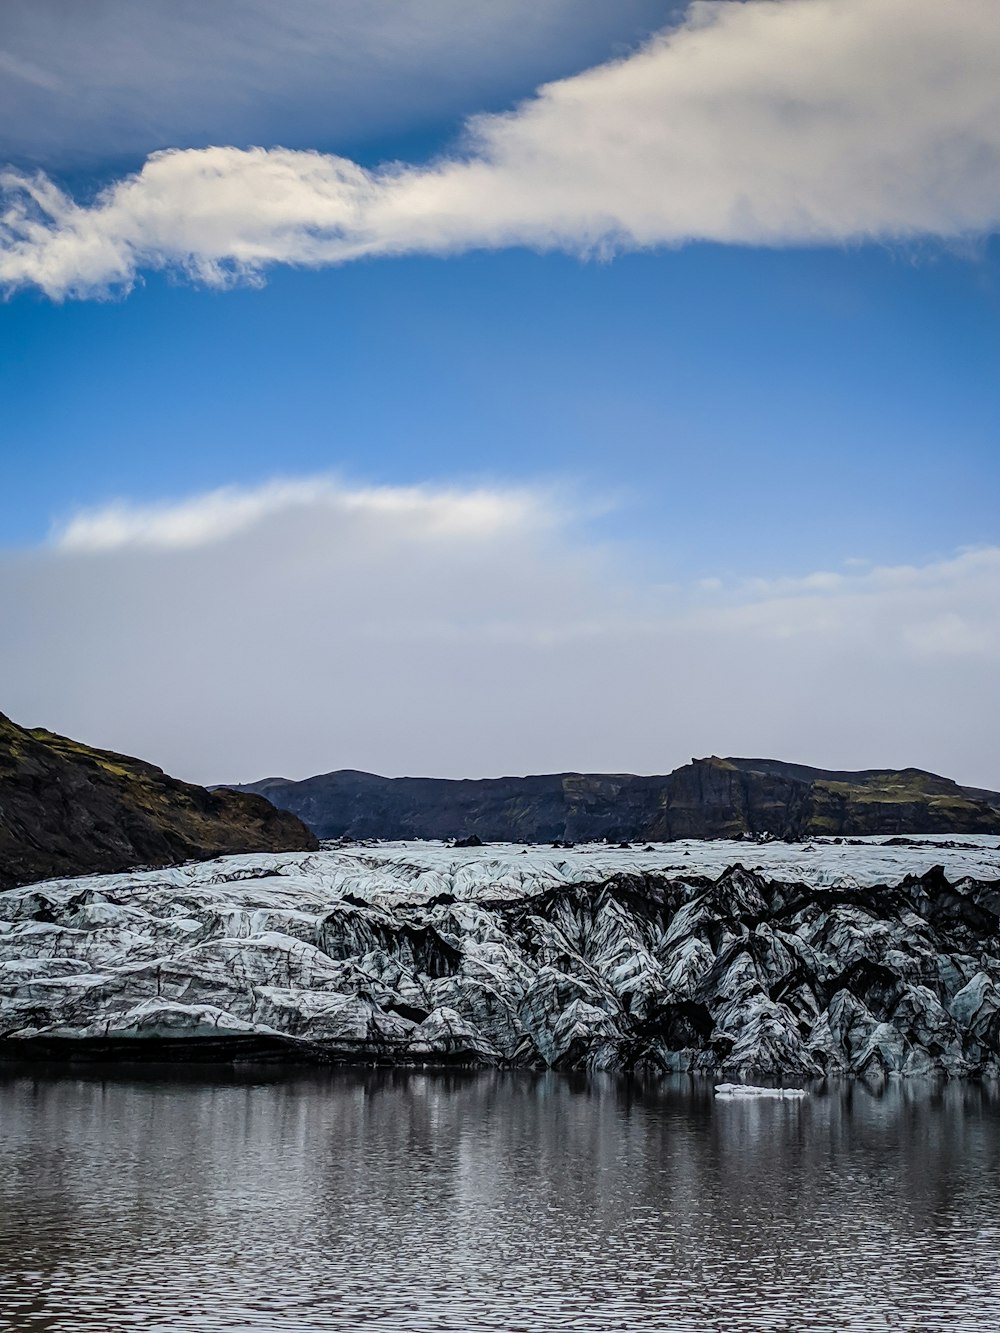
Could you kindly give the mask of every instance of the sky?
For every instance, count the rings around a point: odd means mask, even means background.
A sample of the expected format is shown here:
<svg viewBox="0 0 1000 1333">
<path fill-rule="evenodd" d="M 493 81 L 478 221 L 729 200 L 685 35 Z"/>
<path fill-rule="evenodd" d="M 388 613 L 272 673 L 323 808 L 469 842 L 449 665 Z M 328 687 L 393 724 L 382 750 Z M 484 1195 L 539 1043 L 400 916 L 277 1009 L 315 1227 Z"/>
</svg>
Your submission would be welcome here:
<svg viewBox="0 0 1000 1333">
<path fill-rule="evenodd" d="M 225 13 L 189 0 L 6 0 L 0 21 L 0 709 L 18 720 L 144 757 L 192 781 L 242 781 L 350 768 L 459 777 L 564 770 L 664 772 L 698 754 L 758 755 L 839 768 L 914 765 L 1000 789 L 1000 392 L 1000 22 L 989 0 L 746 0 L 742 3 L 575 0 L 391 3 L 386 0 L 232 0 Z"/>
</svg>

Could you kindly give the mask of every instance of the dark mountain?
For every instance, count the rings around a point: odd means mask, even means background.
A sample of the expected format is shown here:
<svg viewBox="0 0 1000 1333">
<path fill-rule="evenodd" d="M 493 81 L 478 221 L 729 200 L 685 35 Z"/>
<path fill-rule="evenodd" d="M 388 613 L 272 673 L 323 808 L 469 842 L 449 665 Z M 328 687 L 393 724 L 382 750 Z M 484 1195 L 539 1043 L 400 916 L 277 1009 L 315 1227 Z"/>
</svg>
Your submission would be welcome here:
<svg viewBox="0 0 1000 1333">
<path fill-rule="evenodd" d="M 230 853 L 315 848 L 317 839 L 292 815 L 279 810 L 258 796 L 224 789 L 213 791 L 173 779 L 151 764 L 111 752 L 94 749 L 41 729 L 24 729 L 0 713 L 0 889 L 45 878 L 128 869 L 137 865 L 160 866 Z"/>
<path fill-rule="evenodd" d="M 595 839 L 662 840 L 768 834 L 778 837 L 911 833 L 1000 834 L 1000 794 L 961 786 L 948 779 L 918 769 L 834 771 L 764 759 L 712 758 L 697 759 L 665 776 L 572 773 L 474 780 L 391 778 L 346 769 L 298 781 L 271 778 L 231 789 L 263 795 L 279 808 L 294 813 L 321 838 L 452 838 L 475 834 L 485 840 L 580 841 Z"/>
</svg>

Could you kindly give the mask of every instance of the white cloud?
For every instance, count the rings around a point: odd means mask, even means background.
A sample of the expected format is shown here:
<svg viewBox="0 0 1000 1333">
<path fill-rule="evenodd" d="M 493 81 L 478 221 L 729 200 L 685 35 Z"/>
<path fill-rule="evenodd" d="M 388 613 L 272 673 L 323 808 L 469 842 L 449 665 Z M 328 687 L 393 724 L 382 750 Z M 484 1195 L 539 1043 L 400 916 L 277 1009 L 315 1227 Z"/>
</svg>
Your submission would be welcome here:
<svg viewBox="0 0 1000 1333">
<path fill-rule="evenodd" d="M 473 489 L 457 490 L 404 487 L 351 488 L 323 477 L 305 480 L 275 481 L 253 489 L 228 487 L 181 501 L 144 505 L 117 502 L 78 514 L 54 530 L 54 545 L 65 551 L 107 551 L 125 548 L 176 549 L 197 547 L 235 537 L 272 515 L 285 515 L 299 510 L 307 515 L 323 514 L 333 524 L 364 516 L 388 516 L 412 538 L 490 538 L 505 531 L 529 530 L 547 515 L 536 496 L 529 491 Z"/>
<path fill-rule="evenodd" d="M 1000 669 L 1000 548 L 973 549 L 920 565 L 859 569 L 833 580 L 810 577 L 686 587 L 667 584 L 655 568 L 640 577 L 630 552 L 596 547 L 578 518 L 545 492 L 481 488 L 350 488 L 324 478 L 205 495 L 163 506 L 118 505 L 78 515 L 55 533 L 48 547 L 0 557 L 0 597 L 6 621 L 0 650 L 3 708 L 17 718 L 140 755 L 194 780 L 248 780 L 278 771 L 294 777 L 338 767 L 457 776 L 573 769 L 662 772 L 698 753 L 760 754 L 841 768 L 916 764 L 985 786 L 999 786 L 996 683 Z"/>
<path fill-rule="evenodd" d="M 694 0 L 684 24 L 623 60 L 547 85 L 513 113 L 474 119 L 462 154 L 425 166 L 390 165 L 372 172 L 337 156 L 283 149 L 214 148 L 160 152 L 88 205 L 77 204 L 45 177 L 7 173 L 0 239 L 0 283 L 37 286 L 54 298 L 128 287 L 142 269 L 173 267 L 211 285 L 258 279 L 269 264 L 327 265 L 367 256 L 519 245 L 601 253 L 702 239 L 731 243 L 819 243 L 930 236 L 954 238 L 987 232 L 1000 222 L 1000 27 L 994 0 L 749 0 L 744 4 Z"/>
<path fill-rule="evenodd" d="M 703 617 L 704 626 L 722 627 L 763 642 L 794 639 L 828 644 L 837 651 L 869 655 L 874 663 L 892 659 L 909 661 L 936 656 L 1000 662 L 1000 610 L 995 599 L 1000 588 L 1000 547 L 970 549 L 920 565 L 874 566 L 839 575 L 826 573 L 769 580 L 754 579 L 733 590 L 734 595 L 722 615 Z"/>
</svg>

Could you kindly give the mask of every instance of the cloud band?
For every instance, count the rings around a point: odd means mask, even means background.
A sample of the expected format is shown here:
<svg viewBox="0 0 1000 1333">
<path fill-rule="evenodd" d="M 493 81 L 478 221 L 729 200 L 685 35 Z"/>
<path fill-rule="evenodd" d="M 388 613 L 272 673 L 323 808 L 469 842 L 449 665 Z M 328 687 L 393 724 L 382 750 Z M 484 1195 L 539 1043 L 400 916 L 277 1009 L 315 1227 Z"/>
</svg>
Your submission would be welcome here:
<svg viewBox="0 0 1000 1333">
<path fill-rule="evenodd" d="M 76 202 L 45 176 L 7 172 L 0 228 L 0 282 L 9 289 L 34 285 L 55 299 L 127 289 L 144 269 L 172 268 L 213 286 L 258 280 L 270 264 L 332 265 L 364 256 L 451 252 L 518 245 L 591 254 L 701 240 L 768 245 L 979 235 L 1000 223 L 1000 29 L 993 0 L 888 0 L 695 0 L 682 24 L 627 58 L 543 87 L 533 99 L 509 113 L 470 121 L 461 152 L 427 165 L 390 164 L 372 172 L 335 155 L 282 149 L 220 147 L 162 151 L 86 205 Z"/>
</svg>

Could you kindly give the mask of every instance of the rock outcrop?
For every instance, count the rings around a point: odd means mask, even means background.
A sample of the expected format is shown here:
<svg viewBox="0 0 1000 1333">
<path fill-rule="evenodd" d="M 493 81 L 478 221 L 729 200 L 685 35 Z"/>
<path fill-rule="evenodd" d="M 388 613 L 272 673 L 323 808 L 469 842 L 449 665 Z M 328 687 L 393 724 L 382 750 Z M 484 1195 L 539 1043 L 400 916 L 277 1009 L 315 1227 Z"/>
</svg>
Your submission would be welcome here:
<svg viewBox="0 0 1000 1333">
<path fill-rule="evenodd" d="M 124 869 L 135 865 L 160 866 L 227 853 L 307 849 L 317 846 L 315 838 L 294 815 L 279 810 L 259 796 L 222 789 L 214 792 L 171 778 L 152 765 L 130 757 L 92 748 L 41 729 L 24 729 L 0 713 L 0 888 L 55 876 Z"/>
<path fill-rule="evenodd" d="M 712 757 L 693 761 L 665 776 L 640 777 L 626 774 L 562 774 L 475 780 L 387 778 L 348 769 L 299 781 L 271 778 L 233 789 L 261 794 L 280 808 L 293 812 L 321 838 L 452 838 L 476 835 L 486 841 L 577 842 L 605 838 L 613 842 L 770 835 L 778 838 L 841 835 L 932 833 L 1000 833 L 1000 793 L 961 787 L 949 779 L 916 769 L 839 772 L 768 760 Z"/>
<path fill-rule="evenodd" d="M 293 858 L 237 857 L 161 872 L 51 882 L 0 893 L 0 1055 L 240 1055 L 251 1051 L 322 1060 L 546 1067 L 565 1069 L 717 1072 L 738 1077 L 917 1074 L 1000 1076 L 1000 880 L 927 868 L 927 843 L 904 854 L 915 870 L 893 884 L 859 883 L 856 876 L 822 873 L 812 882 L 777 879 L 734 863 L 720 874 L 627 871 L 629 853 L 617 853 L 622 868 L 586 883 L 586 852 L 529 869 L 515 888 L 511 870 L 477 852 L 442 851 L 454 891 L 405 893 L 434 883 L 415 864 L 421 849 L 397 848 L 392 858 L 333 850 Z M 982 845 L 947 855 L 982 867 L 1000 863 L 996 853 Z M 833 848 L 841 863 L 854 850 L 865 866 L 868 848 Z"/>
</svg>

